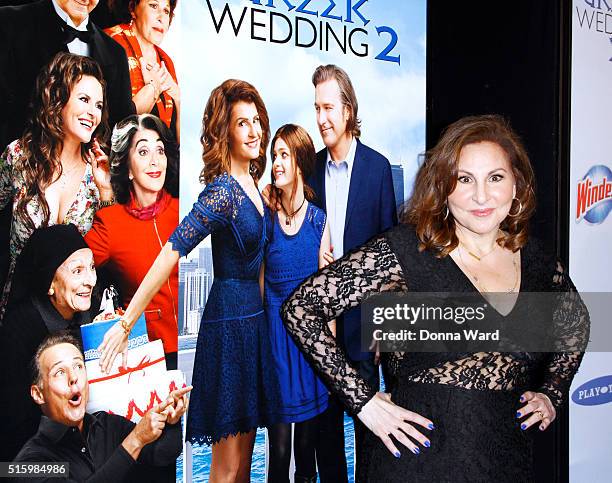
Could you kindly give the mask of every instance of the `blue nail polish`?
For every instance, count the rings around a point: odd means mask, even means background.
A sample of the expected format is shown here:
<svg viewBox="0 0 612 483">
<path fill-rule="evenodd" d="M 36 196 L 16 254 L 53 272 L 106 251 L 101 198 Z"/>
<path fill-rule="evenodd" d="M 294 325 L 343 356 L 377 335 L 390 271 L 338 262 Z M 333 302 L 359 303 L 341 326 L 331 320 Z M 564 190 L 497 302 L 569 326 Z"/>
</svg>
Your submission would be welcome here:
<svg viewBox="0 0 612 483">
<path fill-rule="evenodd" d="M 520 418 L 521 417 L 521 413 L 517 411 L 516 414 L 516 418 Z"/>
<path fill-rule="evenodd" d="M 521 429 L 524 430 L 527 428 L 526 424 L 522 423 L 524 424 L 521 424 Z"/>
<path fill-rule="evenodd" d="M 430 423 L 428 426 L 429 429 L 431 430 L 435 429 L 435 425 L 434 427 L 433 423 Z"/>
<path fill-rule="evenodd" d="M 418 455 L 419 453 L 420 455 L 420 449 L 417 447 L 416 446 L 413 450 L 414 454 Z"/>
<path fill-rule="evenodd" d="M 429 441 L 425 441 L 424 446 L 428 448 L 430 447 L 430 443 Z"/>
<path fill-rule="evenodd" d="M 525 401 L 524 400 L 524 396 L 521 396 L 520 399 L 521 402 Z"/>
<path fill-rule="evenodd" d="M 394 454 L 394 455 L 396 458 L 400 458 L 401 454 L 399 451 L 396 451 Z"/>
</svg>

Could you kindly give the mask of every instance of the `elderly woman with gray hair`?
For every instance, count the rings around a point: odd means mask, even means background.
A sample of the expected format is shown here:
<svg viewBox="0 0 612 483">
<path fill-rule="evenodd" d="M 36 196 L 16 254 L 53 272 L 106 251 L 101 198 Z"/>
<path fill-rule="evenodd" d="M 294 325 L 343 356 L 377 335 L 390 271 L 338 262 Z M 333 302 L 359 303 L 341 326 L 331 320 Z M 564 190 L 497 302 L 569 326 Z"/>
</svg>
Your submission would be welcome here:
<svg viewBox="0 0 612 483">
<path fill-rule="evenodd" d="M 130 116 L 116 125 L 113 131 L 110 160 L 111 170 L 111 182 L 117 203 L 96 213 L 92 228 L 84 238 L 94 254 L 96 265 L 100 267 L 107 266 L 118 285 L 123 298 L 122 302 L 127 305 L 165 243 L 178 224 L 178 148 L 170 131 L 161 120 L 151 114 Z M 150 302 L 145 312 L 149 340 L 162 339 L 168 369 L 175 369 L 177 362 L 178 328 L 178 267 L 175 267 L 170 276 Z"/>
</svg>

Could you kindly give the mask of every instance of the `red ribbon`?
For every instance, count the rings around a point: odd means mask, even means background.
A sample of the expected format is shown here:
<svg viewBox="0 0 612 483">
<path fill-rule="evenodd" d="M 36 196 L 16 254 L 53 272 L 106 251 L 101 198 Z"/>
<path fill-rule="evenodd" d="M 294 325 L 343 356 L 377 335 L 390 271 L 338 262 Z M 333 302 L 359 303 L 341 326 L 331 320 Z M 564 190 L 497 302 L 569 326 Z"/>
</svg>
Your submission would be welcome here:
<svg viewBox="0 0 612 483">
<path fill-rule="evenodd" d="M 91 384 L 103 381 L 109 380 L 129 374 L 128 379 L 128 384 L 130 380 L 131 373 L 138 371 L 143 370 L 147 367 L 151 366 L 160 362 L 164 360 L 164 356 L 150 362 L 150 356 L 147 355 L 142 358 L 141 362 L 134 367 L 129 367 L 119 366 L 118 373 L 94 379 L 89 380 L 89 384 Z"/>
</svg>

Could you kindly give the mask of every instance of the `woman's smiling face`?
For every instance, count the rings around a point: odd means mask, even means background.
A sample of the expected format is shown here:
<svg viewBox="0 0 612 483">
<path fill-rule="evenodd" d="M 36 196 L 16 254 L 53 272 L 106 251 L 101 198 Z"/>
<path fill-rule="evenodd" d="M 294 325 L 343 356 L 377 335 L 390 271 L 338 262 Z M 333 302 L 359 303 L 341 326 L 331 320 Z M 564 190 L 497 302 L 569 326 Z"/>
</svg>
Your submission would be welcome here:
<svg viewBox="0 0 612 483">
<path fill-rule="evenodd" d="M 504 150 L 496 143 L 486 141 L 466 145 L 462 148 L 457 165 L 457 183 L 455 188 L 448 198 L 448 207 L 457 224 L 457 228 L 462 228 L 476 235 L 484 235 L 497 231 L 511 209 L 513 199 L 516 193 L 515 178 L 510 163 Z"/>
</svg>

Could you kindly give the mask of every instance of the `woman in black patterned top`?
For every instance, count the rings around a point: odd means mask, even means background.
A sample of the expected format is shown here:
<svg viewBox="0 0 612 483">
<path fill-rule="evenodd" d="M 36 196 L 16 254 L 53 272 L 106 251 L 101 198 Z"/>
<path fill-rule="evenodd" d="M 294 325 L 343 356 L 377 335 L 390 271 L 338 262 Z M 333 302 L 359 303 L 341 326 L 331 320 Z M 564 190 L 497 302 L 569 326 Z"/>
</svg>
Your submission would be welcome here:
<svg viewBox="0 0 612 483">
<path fill-rule="evenodd" d="M 489 115 L 463 118 L 448 128 L 419 171 L 404 223 L 376 238 L 306 280 L 283 305 L 282 315 L 290 333 L 332 390 L 339 395 L 348 408 L 371 430 L 357 455 L 358 481 L 514 482 L 533 481 L 532 425 L 543 431 L 554 421 L 580 363 L 583 352 L 526 352 L 418 353 L 396 352 L 383 354 L 383 365 L 388 393 L 375 392 L 351 367 L 325 324 L 361 302 L 366 295 L 381 292 L 440 292 L 507 293 L 502 305 L 489 297 L 488 315 L 499 320 L 510 314 L 514 320 L 530 320 L 531 315 L 523 303 L 516 303 L 519 295 L 528 292 L 556 292 L 558 302 L 551 311 L 555 327 L 561 327 L 567 336 L 588 341 L 589 320 L 587 311 L 562 265 L 538 243 L 527 236 L 528 222 L 535 205 L 533 172 L 525 150 L 517 136 L 501 117 Z M 403 444 L 412 454 L 400 453 Z"/>
</svg>

